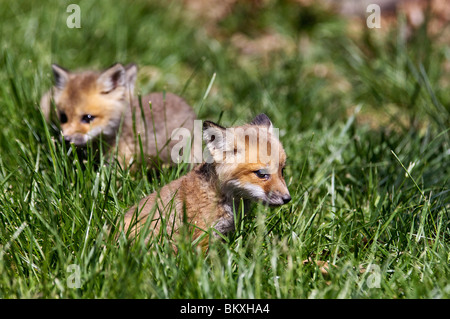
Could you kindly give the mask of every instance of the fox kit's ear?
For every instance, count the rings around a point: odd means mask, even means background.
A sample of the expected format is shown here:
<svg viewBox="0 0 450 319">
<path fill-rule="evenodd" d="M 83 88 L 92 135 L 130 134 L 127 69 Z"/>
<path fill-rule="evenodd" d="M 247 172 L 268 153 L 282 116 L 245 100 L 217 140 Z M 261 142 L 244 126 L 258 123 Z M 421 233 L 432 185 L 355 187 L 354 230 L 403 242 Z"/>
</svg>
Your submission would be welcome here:
<svg viewBox="0 0 450 319">
<path fill-rule="evenodd" d="M 224 152 L 231 150 L 234 146 L 230 142 L 235 140 L 229 138 L 232 136 L 227 136 L 227 134 L 231 134 L 231 132 L 227 132 L 225 128 L 219 125 L 209 121 L 203 121 L 203 138 L 206 144 L 208 150 L 215 162 L 220 162 L 224 160 Z"/>
<path fill-rule="evenodd" d="M 54 77 L 55 83 L 55 87 L 62 90 L 64 88 L 67 83 L 69 79 L 69 71 L 61 67 L 56 64 L 52 64 L 52 69 Z"/>
<path fill-rule="evenodd" d="M 269 133 L 272 133 L 273 129 L 273 126 L 271 121 L 268 116 L 263 113 L 261 113 L 254 118 L 250 124 L 252 125 L 263 126 L 267 127 Z"/>
<path fill-rule="evenodd" d="M 209 148 L 208 144 L 213 145 L 219 146 L 220 145 L 216 145 L 221 142 L 221 141 L 224 137 L 226 130 L 227 129 L 217 124 L 210 121 L 204 121 L 203 124 L 203 138 Z"/>
<path fill-rule="evenodd" d="M 137 73 L 138 69 L 136 64 L 132 63 L 130 64 L 129 64 L 125 67 L 126 73 L 126 80 L 129 90 L 131 94 L 134 92 L 134 88 L 137 76 Z"/>
<path fill-rule="evenodd" d="M 125 86 L 126 82 L 126 71 L 122 64 L 118 63 L 102 72 L 97 81 L 100 87 L 101 92 L 105 94 L 110 92 L 120 86 Z"/>
</svg>

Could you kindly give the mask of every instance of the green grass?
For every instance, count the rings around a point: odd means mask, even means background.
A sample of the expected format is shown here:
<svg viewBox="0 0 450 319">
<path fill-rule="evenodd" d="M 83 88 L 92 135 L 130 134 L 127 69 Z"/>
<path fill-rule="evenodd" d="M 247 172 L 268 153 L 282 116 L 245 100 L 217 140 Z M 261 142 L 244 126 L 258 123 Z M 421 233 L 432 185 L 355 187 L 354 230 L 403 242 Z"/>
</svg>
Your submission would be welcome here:
<svg viewBox="0 0 450 319">
<path fill-rule="evenodd" d="M 449 163 L 450 85 L 443 63 L 450 60 L 450 48 L 420 29 L 405 41 L 396 27 L 383 36 L 366 28 L 361 36 L 349 37 L 345 30 L 346 21 L 315 5 L 303 9 L 288 1 L 270 2 L 262 9 L 239 5 L 235 13 L 219 23 L 219 34 L 214 36 L 205 31 L 200 19 L 192 19 L 177 1 L 93 2 L 80 0 L 82 29 L 66 28 L 68 1 L 2 1 L 0 15 L 0 219 L 0 298 L 450 298 L 450 220 Z M 45 124 L 38 110 L 39 97 L 52 84 L 50 63 L 57 63 L 70 69 L 106 67 L 116 62 L 135 62 L 141 67 L 137 87 L 141 93 L 165 90 L 180 94 L 196 109 L 199 118 L 217 121 L 229 126 L 250 120 L 254 114 L 265 112 L 281 131 L 281 139 L 288 155 L 286 177 L 293 200 L 287 205 L 273 210 L 257 205 L 242 218 L 240 210 L 236 231 L 223 242 L 213 243 L 208 254 L 201 254 L 190 242 L 183 242 L 175 256 L 167 238 L 147 246 L 140 241 L 131 243 L 121 238 L 118 243 L 108 231 L 111 226 L 118 225 L 125 211 L 139 199 L 187 172 L 187 166 L 163 169 L 149 174 L 131 173 L 115 165 L 95 165 L 93 149 L 84 162 L 58 142 L 57 130 Z M 246 56 L 232 46 L 230 38 L 233 33 L 240 32 L 256 37 L 269 29 L 279 31 L 296 49 L 262 56 Z M 80 268 L 81 288 L 70 288 L 71 264 Z M 302 263 L 309 258 L 333 263 L 326 275 L 314 263 Z M 204 98 L 214 74 L 215 78 L 209 94 Z M 317 67 L 325 67 L 327 72 L 317 72 Z M 251 26 L 246 29 L 247 16 Z"/>
</svg>

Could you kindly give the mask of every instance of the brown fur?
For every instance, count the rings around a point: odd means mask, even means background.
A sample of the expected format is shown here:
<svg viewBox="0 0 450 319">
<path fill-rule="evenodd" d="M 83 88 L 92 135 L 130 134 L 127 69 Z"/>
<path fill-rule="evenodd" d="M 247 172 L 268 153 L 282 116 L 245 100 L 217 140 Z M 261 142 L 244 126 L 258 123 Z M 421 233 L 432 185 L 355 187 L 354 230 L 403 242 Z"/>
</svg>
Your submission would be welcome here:
<svg viewBox="0 0 450 319">
<path fill-rule="evenodd" d="M 249 154 L 258 149 L 246 142 L 245 155 L 246 161 L 242 163 L 224 163 L 219 160 L 223 157 L 220 151 L 226 151 L 230 145 L 214 143 L 214 139 L 204 133 L 205 140 L 213 161 L 203 162 L 186 175 L 170 183 L 157 192 L 151 194 L 143 199 L 135 206 L 128 210 L 124 218 L 124 230 L 128 237 L 135 238 L 142 230 L 144 225 L 148 226 L 149 234 L 145 234 L 147 241 L 153 236 L 159 236 L 161 229 L 168 234 L 178 234 L 181 226 L 186 222 L 191 227 L 192 239 L 196 239 L 205 232 L 213 228 L 212 234 L 218 237 L 217 232 L 225 235 L 229 232 L 234 230 L 234 216 L 233 212 L 237 210 L 241 199 L 247 208 L 250 201 L 259 201 L 269 205 L 277 206 L 290 201 L 290 196 L 282 172 L 286 160 L 286 156 L 279 140 L 270 134 L 267 143 L 279 145 L 279 152 L 271 155 L 270 159 L 258 157 L 257 162 L 253 163 L 248 162 Z M 277 164 L 274 171 L 267 180 L 259 177 L 254 173 L 262 168 Z M 217 132 L 226 130 L 210 122 L 204 122 L 204 131 L 209 128 Z M 204 238 L 199 244 L 204 248 L 208 248 L 208 239 Z M 258 140 L 263 138 L 260 133 L 256 135 Z M 236 156 L 239 151 L 237 150 L 230 156 Z M 236 148 L 235 142 L 231 149 Z M 165 224 L 165 228 L 160 227 Z"/>
<path fill-rule="evenodd" d="M 153 93 L 142 97 L 143 117 L 138 99 L 133 96 L 134 84 L 136 77 L 137 68 L 134 64 L 127 67 L 117 64 L 101 72 L 89 71 L 71 72 L 57 66 L 52 65 L 55 76 L 55 86 L 41 98 L 41 108 L 46 119 L 50 121 L 56 117 L 60 119 L 62 113 L 68 120 L 64 123 L 60 122 L 63 136 L 69 142 L 81 147 L 86 145 L 87 141 L 97 139 L 100 134 L 109 145 L 109 152 L 114 154 L 116 146 L 118 150 L 118 160 L 122 166 L 127 166 L 134 162 L 140 162 L 141 158 L 140 154 L 139 135 L 141 139 L 146 162 L 152 165 L 157 157 L 165 163 L 171 163 L 170 149 L 176 142 L 170 140 L 171 132 L 177 128 L 183 127 L 192 131 L 195 114 L 192 108 L 181 98 L 171 93 Z M 81 120 L 86 113 L 95 117 L 90 123 L 86 123 Z M 56 114 L 52 114 L 51 100 L 56 106 Z M 116 140 L 122 120 L 122 130 L 116 145 Z M 136 121 L 133 126 L 133 115 Z"/>
</svg>

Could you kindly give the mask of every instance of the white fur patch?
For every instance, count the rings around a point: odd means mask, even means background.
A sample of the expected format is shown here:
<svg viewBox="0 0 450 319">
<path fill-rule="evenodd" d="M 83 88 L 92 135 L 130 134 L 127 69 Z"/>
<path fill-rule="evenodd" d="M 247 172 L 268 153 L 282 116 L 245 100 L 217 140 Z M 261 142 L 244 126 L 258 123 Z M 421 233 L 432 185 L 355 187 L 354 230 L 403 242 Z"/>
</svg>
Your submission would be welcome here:
<svg viewBox="0 0 450 319">
<path fill-rule="evenodd" d="M 241 187 L 246 190 L 253 198 L 264 199 L 266 198 L 266 195 L 263 189 L 259 186 L 254 184 L 248 183 L 245 184 Z"/>
<path fill-rule="evenodd" d="M 233 186 L 233 188 L 232 192 L 235 194 L 241 194 L 251 198 L 254 199 L 266 200 L 267 198 L 266 194 L 262 188 L 258 185 L 257 185 L 250 183 L 246 183 L 242 184 L 239 180 L 232 180 L 228 182 L 228 184 Z"/>
<path fill-rule="evenodd" d="M 85 133 L 86 141 L 86 142 L 94 139 L 98 137 L 102 131 L 102 128 L 100 127 L 96 127 L 92 129 L 86 134 Z"/>
<path fill-rule="evenodd" d="M 93 140 L 99 136 L 102 132 L 105 136 L 111 137 L 109 136 L 114 136 L 118 131 L 120 123 L 120 117 L 118 118 L 114 118 L 110 119 L 110 120 L 105 127 L 96 126 L 91 129 L 87 134 L 85 134 L 86 143 L 91 140 Z"/>
</svg>

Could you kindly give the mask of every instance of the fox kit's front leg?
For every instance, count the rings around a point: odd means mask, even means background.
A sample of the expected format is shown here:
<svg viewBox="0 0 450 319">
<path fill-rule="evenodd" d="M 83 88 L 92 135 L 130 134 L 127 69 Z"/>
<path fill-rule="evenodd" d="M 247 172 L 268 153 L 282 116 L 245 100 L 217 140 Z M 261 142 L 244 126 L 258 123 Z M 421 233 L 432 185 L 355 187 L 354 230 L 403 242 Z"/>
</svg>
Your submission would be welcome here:
<svg viewBox="0 0 450 319">
<path fill-rule="evenodd" d="M 219 238 L 221 237 L 218 233 L 225 235 L 235 230 L 235 222 L 233 217 L 227 216 L 225 216 L 218 219 L 218 220 L 213 226 L 214 229 L 213 234 L 215 238 Z"/>
<path fill-rule="evenodd" d="M 199 165 L 186 175 L 163 187 L 158 194 L 158 202 L 154 193 L 142 200 L 138 206 L 142 216 L 148 216 L 150 211 L 157 209 L 162 212 L 161 205 L 165 206 L 172 201 L 178 204 L 173 207 L 177 216 L 187 217 L 179 221 L 195 226 L 194 239 L 198 238 L 203 232 L 213 228 L 213 237 L 220 237 L 216 232 L 225 235 L 235 230 L 234 214 L 238 212 L 239 204 L 244 201 L 244 211 L 249 202 L 256 201 L 271 206 L 278 206 L 288 203 L 291 198 L 284 179 L 283 172 L 286 160 L 286 155 L 278 138 L 272 134 L 272 124 L 266 115 L 260 114 L 251 123 L 228 130 L 211 122 L 204 122 L 204 137 L 210 156 L 207 161 Z M 125 230 L 132 229 L 136 226 L 129 223 L 136 211 L 136 207 L 132 207 L 125 216 Z M 208 240 L 204 239 L 199 243 L 205 248 L 208 244 Z M 271 150 L 269 155 L 265 152 L 261 153 L 263 146 Z"/>
</svg>

